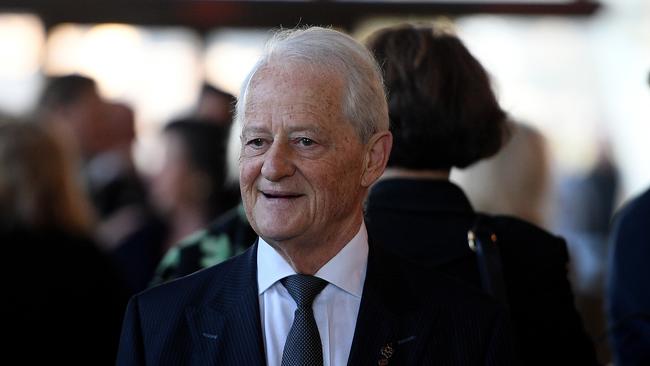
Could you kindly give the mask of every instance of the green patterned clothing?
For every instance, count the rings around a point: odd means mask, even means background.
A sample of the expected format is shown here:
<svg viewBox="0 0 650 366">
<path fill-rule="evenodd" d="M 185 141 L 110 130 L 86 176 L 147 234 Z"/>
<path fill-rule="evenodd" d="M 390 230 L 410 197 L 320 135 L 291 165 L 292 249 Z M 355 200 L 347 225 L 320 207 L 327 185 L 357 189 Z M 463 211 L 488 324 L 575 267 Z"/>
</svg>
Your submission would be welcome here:
<svg viewBox="0 0 650 366">
<path fill-rule="evenodd" d="M 226 212 L 205 229 L 200 230 L 192 234 L 168 251 L 159 264 L 151 285 L 156 285 L 187 275 L 204 268 L 220 263 L 233 256 L 241 253 L 256 241 L 257 235 L 249 225 L 242 205 L 241 204 Z"/>
</svg>

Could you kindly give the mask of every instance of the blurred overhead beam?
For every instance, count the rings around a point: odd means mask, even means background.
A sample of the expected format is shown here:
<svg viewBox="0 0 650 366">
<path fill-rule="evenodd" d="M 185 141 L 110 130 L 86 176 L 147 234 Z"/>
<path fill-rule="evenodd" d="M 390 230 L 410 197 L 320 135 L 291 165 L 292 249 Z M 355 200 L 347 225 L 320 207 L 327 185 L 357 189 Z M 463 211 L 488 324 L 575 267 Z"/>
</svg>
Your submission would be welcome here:
<svg viewBox="0 0 650 366">
<path fill-rule="evenodd" d="M 289 0 L 285 1 L 259 0 L 224 1 L 220 0 L 96 0 L 92 1 L 68 0 L 0 0 L 0 11 L 19 11 L 37 13 L 48 27 L 64 22 L 81 23 L 98 23 L 111 22 L 147 25 L 178 25 L 187 26 L 203 31 L 216 27 L 292 27 L 298 24 L 321 25 L 333 25 L 348 29 L 358 21 L 371 16 L 421 16 L 479 14 L 586 16 L 594 14 L 601 5 L 594 0 L 559 1 L 555 0 L 522 1 L 504 0 L 500 1 L 406 0 L 381 1 L 317 0 L 311 1 Z"/>
</svg>

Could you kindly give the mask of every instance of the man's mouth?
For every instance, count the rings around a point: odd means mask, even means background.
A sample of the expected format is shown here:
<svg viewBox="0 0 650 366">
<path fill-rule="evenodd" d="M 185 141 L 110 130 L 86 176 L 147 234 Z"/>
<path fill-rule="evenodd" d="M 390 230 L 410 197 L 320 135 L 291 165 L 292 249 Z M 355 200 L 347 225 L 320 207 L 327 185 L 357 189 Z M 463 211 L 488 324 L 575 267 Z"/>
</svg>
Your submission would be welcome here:
<svg viewBox="0 0 650 366">
<path fill-rule="evenodd" d="M 261 192 L 266 198 L 271 199 L 288 199 L 297 198 L 303 195 L 301 194 L 286 192 L 267 192 L 263 191 Z"/>
</svg>

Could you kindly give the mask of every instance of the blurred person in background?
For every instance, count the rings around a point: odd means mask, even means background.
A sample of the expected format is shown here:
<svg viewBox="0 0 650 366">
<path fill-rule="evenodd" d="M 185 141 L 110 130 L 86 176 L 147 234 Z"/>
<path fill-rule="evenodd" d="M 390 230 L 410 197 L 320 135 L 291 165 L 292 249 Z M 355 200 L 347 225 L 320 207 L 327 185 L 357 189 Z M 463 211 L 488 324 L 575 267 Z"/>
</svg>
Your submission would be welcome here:
<svg viewBox="0 0 650 366">
<path fill-rule="evenodd" d="M 107 105 L 100 95 L 95 81 L 88 77 L 77 74 L 53 76 L 48 77 L 37 106 L 36 116 L 37 120 L 45 124 L 64 139 L 70 148 L 76 149 L 84 164 L 96 155 L 105 149 L 108 142 L 108 137 L 105 133 Z"/>
<path fill-rule="evenodd" d="M 194 114 L 196 117 L 215 124 L 228 127 L 231 126 L 233 119 L 233 110 L 237 99 L 231 94 L 220 89 L 206 82 L 202 86 L 197 103 L 196 110 Z"/>
<path fill-rule="evenodd" d="M 551 183 L 551 174 L 546 138 L 536 128 L 520 123 L 510 122 L 511 136 L 496 155 L 479 161 L 462 170 L 452 169 L 451 180 L 457 182 L 466 194 L 475 209 L 479 211 L 491 214 L 503 214 L 518 217 L 541 227 L 549 228 L 548 216 L 550 211 L 548 206 Z"/>
<path fill-rule="evenodd" d="M 37 110 L 37 118 L 48 128 L 67 141 L 66 145 L 81 155 L 81 163 L 80 174 L 83 176 L 100 221 L 108 220 L 122 208 L 135 203 L 142 204 L 146 195 L 133 166 L 131 155 L 131 147 L 135 138 L 135 118 L 133 109 L 126 104 L 105 102 L 100 96 L 95 81 L 88 77 L 76 74 L 49 77 L 41 95 Z M 117 238 L 125 236 L 129 233 L 123 231 L 130 225 L 113 225 L 116 230 L 112 235 Z M 116 246 L 119 240 L 112 238 L 108 243 L 110 247 Z"/>
<path fill-rule="evenodd" d="M 56 135 L 40 126 L 36 126 L 29 122 L 5 119 L 1 121 L 2 141 L 0 145 L 2 162 L 1 187 L 3 210 L 0 211 L 2 226 L 8 228 L 25 226 L 39 228 L 61 228 L 65 232 L 90 236 L 95 223 L 92 208 L 74 170 L 79 161 L 63 147 L 64 142 L 58 140 Z"/>
<path fill-rule="evenodd" d="M 151 284 L 153 286 L 187 275 L 222 262 L 234 256 L 242 253 L 255 242 L 257 235 L 251 227 L 245 214 L 244 207 L 240 204 L 221 215 L 208 226 L 193 233 L 166 252 L 157 269 Z"/>
<path fill-rule="evenodd" d="M 118 252 L 123 267 L 128 268 L 132 278 L 138 276 L 138 288 L 142 289 L 148 286 L 151 281 L 163 255 L 179 245 L 183 245 L 183 239 L 206 226 L 225 211 L 222 205 L 223 193 L 226 171 L 226 146 L 230 127 L 219 126 L 194 117 L 173 120 L 163 128 L 162 138 L 165 153 L 162 166 L 159 171 L 148 179 L 152 205 L 162 220 L 163 226 L 156 232 L 151 233 L 156 237 L 143 238 L 147 243 L 148 253 L 133 254 L 144 246 L 136 241 L 120 248 Z"/>
<path fill-rule="evenodd" d="M 612 158 L 608 143 L 601 141 L 595 163 L 588 170 L 558 177 L 555 189 L 557 194 L 553 218 L 554 230 L 567 239 L 571 259 L 571 277 L 576 294 L 576 304 L 583 317 L 587 329 L 590 334 L 601 335 L 607 332 L 605 296 L 609 247 L 608 237 L 619 184 L 618 168 Z M 604 337 L 599 337 L 600 341 L 597 345 L 597 350 L 601 359 L 611 359 L 611 353 Z"/>
<path fill-rule="evenodd" d="M 569 243 L 569 249 L 575 258 L 574 268 L 576 290 L 585 296 L 602 299 L 604 281 L 607 258 L 607 238 L 614 209 L 619 183 L 618 169 L 611 157 L 611 153 L 607 143 L 601 143 L 598 147 L 598 156 L 592 167 L 582 173 L 559 177 L 557 187 L 558 195 L 557 212 L 554 216 L 555 230 L 568 239 Z M 602 314 L 602 307 L 597 310 Z"/>
<path fill-rule="evenodd" d="M 566 267 L 569 261 L 565 242 L 540 228 L 514 217 L 484 215 L 475 212 L 463 190 L 448 180 L 452 167 L 463 168 L 498 152 L 507 137 L 506 113 L 500 107 L 492 90 L 487 72 L 469 52 L 457 36 L 440 26 L 403 25 L 381 30 L 372 35 L 367 43 L 383 70 L 388 97 L 390 119 L 394 142 L 385 174 L 371 189 L 367 202 L 366 213 L 369 235 L 395 254 L 433 267 L 480 287 L 482 280 L 475 255 L 468 245 L 468 230 L 488 233 L 489 245 L 496 244 L 505 290 L 503 301 L 509 308 L 515 331 L 515 341 L 520 359 L 526 365 L 597 365 L 593 344 L 585 332 L 575 307 Z"/>
<path fill-rule="evenodd" d="M 221 205 L 222 194 L 226 173 L 225 158 L 228 129 L 206 123 L 194 118 L 174 120 L 165 127 L 163 133 L 165 152 L 162 169 L 150 180 L 152 202 L 170 225 L 165 247 L 165 250 L 191 233 L 205 226 L 224 211 Z"/>
<path fill-rule="evenodd" d="M 200 120 L 218 125 L 226 129 L 232 129 L 233 123 L 234 107 L 236 103 L 236 97 L 231 94 L 212 85 L 210 83 L 204 82 L 201 89 L 195 110 L 192 116 Z M 241 196 L 238 182 L 233 173 L 226 179 L 222 194 L 221 207 L 227 210 L 235 207 L 239 205 L 241 201 Z M 228 161 L 227 165 L 236 167 L 238 161 Z"/>
<path fill-rule="evenodd" d="M 76 174 L 81 177 L 90 197 L 97 220 L 96 232 L 97 244 L 106 252 L 132 294 L 145 289 L 160 256 L 160 235 L 162 224 L 149 206 L 146 189 L 134 168 L 131 158 L 131 146 L 135 137 L 133 110 L 127 105 L 106 102 L 100 95 L 96 82 L 91 77 L 75 74 L 50 76 L 41 94 L 36 113 L 38 121 L 64 141 L 71 154 L 80 154 L 81 162 Z"/>
<path fill-rule="evenodd" d="M 616 215 L 610 236 L 609 276 L 607 286 L 607 311 L 609 327 L 609 337 L 616 365 L 650 365 L 650 266 L 648 262 L 650 258 L 650 240 L 646 231 L 650 223 L 650 190 L 647 190 L 624 206 Z"/>
<path fill-rule="evenodd" d="M 2 285 L 3 298 L 2 322 L 5 335 L 4 357 L 20 364 L 110 365 L 114 363 L 120 323 L 126 301 L 126 294 L 106 258 L 99 252 L 92 239 L 93 213 L 89 202 L 77 180 L 74 157 L 62 146 L 64 142 L 38 125 L 29 122 L 1 121 L 0 127 L 0 242 L 3 246 Z"/>
<path fill-rule="evenodd" d="M 151 286 L 190 274 L 201 269 L 217 264 L 233 256 L 244 252 L 255 240 L 257 236 L 248 222 L 241 201 L 238 180 L 226 178 L 220 206 L 227 211 L 211 222 L 207 227 L 203 227 L 185 238 L 168 250 L 158 266 Z M 236 97 L 204 82 L 194 115 L 198 120 L 214 123 L 221 126 L 232 128 L 233 107 L 236 101 Z M 236 166 L 237 158 L 229 158 L 227 153 L 226 163 L 227 167 Z M 234 139 L 228 139 L 227 144 L 232 143 Z"/>
<path fill-rule="evenodd" d="M 647 232 L 650 222 L 650 188 L 644 192 L 630 201 L 616 213 L 609 236 L 609 269 L 607 283 L 606 306 L 609 334 L 615 365 L 650 365 L 650 266 L 648 262 L 650 258 L 650 239 Z M 647 80 L 650 84 L 650 73 Z"/>
<path fill-rule="evenodd" d="M 102 128 L 107 140 L 106 147 L 87 163 L 84 170 L 92 200 L 100 218 L 98 234 L 102 244 L 108 252 L 118 247 L 130 236 L 141 230 L 152 214 L 147 200 L 148 196 L 143 182 L 135 167 L 132 156 L 132 147 L 136 138 L 135 131 L 135 117 L 133 109 L 126 103 L 107 103 L 106 115 L 103 120 L 106 124 Z"/>
</svg>

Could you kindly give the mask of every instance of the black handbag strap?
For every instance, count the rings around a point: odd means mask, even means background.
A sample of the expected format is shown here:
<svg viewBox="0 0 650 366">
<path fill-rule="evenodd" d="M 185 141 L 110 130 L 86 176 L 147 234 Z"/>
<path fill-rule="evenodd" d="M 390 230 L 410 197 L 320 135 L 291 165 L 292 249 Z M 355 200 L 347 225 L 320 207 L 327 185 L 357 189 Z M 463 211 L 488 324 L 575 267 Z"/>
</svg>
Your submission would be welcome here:
<svg viewBox="0 0 650 366">
<path fill-rule="evenodd" d="M 501 302 L 504 306 L 508 305 L 506 289 L 502 268 L 501 257 L 498 244 L 498 239 L 496 235 L 489 225 L 489 218 L 484 215 L 478 214 L 472 227 L 468 232 L 468 244 L 471 250 L 475 252 L 483 289 L 489 294 Z"/>
</svg>

